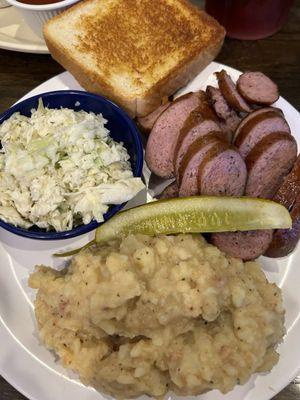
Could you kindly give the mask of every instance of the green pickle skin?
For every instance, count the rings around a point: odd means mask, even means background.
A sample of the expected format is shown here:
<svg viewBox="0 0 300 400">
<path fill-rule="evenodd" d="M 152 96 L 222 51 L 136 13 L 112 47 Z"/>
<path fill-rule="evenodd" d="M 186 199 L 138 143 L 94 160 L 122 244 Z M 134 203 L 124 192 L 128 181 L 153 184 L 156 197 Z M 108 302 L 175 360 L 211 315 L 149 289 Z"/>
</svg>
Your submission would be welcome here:
<svg viewBox="0 0 300 400">
<path fill-rule="evenodd" d="M 287 210 L 278 203 L 268 200 L 243 197 L 239 198 L 235 197 L 194 196 L 192 197 L 171 199 L 156 201 L 121 212 L 99 227 L 96 231 L 96 242 L 102 242 L 131 233 L 140 233 L 152 236 L 160 234 L 225 232 L 226 231 L 291 228 L 291 219 Z"/>
</svg>

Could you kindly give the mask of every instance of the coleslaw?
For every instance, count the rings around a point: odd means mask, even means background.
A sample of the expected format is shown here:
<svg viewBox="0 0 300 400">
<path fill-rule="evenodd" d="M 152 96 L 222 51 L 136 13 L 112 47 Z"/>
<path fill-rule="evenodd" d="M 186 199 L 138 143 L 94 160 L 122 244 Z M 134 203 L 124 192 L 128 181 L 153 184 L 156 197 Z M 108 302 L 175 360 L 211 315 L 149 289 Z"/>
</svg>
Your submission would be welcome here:
<svg viewBox="0 0 300 400">
<path fill-rule="evenodd" d="M 30 118 L 16 112 L 0 126 L 0 138 L 2 146 L 0 153 L 0 218 L 4 221 L 23 228 L 28 228 L 34 225 L 47 230 L 65 231 L 81 224 L 87 224 L 94 219 L 99 222 L 103 222 L 103 216 L 111 204 L 120 204 L 133 198 L 144 186 L 141 179 L 133 176 L 128 153 L 125 147 L 111 138 L 105 125 L 108 121 L 100 114 L 63 108 L 59 109 L 51 109 L 44 107 L 41 98 L 37 109 L 32 109 Z"/>
</svg>

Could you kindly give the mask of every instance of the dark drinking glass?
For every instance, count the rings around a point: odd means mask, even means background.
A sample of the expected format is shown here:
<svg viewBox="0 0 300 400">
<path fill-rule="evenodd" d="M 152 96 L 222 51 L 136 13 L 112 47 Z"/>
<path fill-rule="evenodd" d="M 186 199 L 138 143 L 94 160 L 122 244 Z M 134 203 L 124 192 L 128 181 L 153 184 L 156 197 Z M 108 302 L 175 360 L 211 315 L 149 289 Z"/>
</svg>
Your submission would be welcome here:
<svg viewBox="0 0 300 400">
<path fill-rule="evenodd" d="M 239 39 L 254 40 L 264 38 L 273 34 L 279 30 L 285 21 L 288 15 L 288 13 L 293 3 L 293 0 L 206 0 L 206 11 L 220 22 L 225 28 L 229 37 Z"/>
</svg>

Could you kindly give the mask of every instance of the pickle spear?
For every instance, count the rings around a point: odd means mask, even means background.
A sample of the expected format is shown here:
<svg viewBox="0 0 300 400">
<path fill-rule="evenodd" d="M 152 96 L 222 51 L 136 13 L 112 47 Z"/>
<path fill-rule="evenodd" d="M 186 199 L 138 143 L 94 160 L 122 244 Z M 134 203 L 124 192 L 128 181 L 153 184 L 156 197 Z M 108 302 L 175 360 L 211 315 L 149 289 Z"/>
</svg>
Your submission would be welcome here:
<svg viewBox="0 0 300 400">
<path fill-rule="evenodd" d="M 263 229 L 282 229 L 291 228 L 292 222 L 288 210 L 283 206 L 270 200 L 253 198 L 241 197 L 194 196 L 190 197 L 161 200 L 142 205 L 119 213 L 96 229 L 95 242 L 99 243 L 118 238 L 131 233 L 139 233 L 152 236 L 162 234 L 240 231 Z"/>
<path fill-rule="evenodd" d="M 170 199 L 156 201 L 120 212 L 96 229 L 95 239 L 81 248 L 54 254 L 57 258 L 71 256 L 96 243 L 102 243 L 132 233 L 139 233 L 151 236 L 162 234 L 193 233 L 200 233 L 255 230 L 262 229 L 290 229 L 292 225 L 291 217 L 287 209 L 278 203 L 264 199 L 242 197 L 202 196 L 194 196 L 190 197 Z"/>
</svg>

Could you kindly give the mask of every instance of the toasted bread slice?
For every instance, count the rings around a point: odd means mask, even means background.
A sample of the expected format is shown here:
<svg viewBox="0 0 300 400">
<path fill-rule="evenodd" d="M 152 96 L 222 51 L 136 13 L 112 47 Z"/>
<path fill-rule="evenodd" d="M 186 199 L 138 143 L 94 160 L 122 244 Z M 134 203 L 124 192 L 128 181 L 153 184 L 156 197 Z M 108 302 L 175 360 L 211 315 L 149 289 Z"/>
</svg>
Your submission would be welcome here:
<svg viewBox="0 0 300 400">
<path fill-rule="evenodd" d="M 183 86 L 215 58 L 223 42 L 225 31 L 214 19 L 185 0 L 87 0 L 79 3 L 50 20 L 44 27 L 44 34 L 47 45 L 54 59 L 71 72 L 85 90 L 106 96 L 126 109 L 131 116 L 145 116 L 160 105 L 161 98 L 170 95 Z"/>
</svg>

